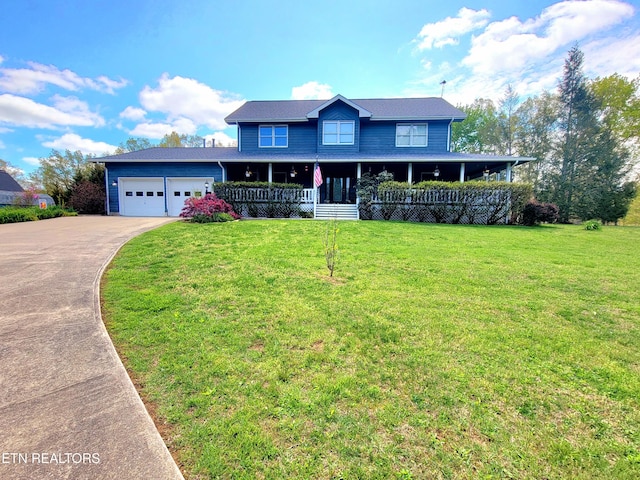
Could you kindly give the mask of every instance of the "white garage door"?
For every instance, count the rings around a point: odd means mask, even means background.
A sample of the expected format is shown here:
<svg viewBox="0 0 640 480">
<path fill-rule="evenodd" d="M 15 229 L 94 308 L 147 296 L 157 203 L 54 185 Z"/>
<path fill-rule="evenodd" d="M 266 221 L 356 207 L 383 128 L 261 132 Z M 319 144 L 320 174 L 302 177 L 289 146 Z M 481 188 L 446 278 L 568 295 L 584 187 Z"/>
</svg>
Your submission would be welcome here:
<svg viewBox="0 0 640 480">
<path fill-rule="evenodd" d="M 165 216 L 165 199 L 164 182 L 163 178 L 119 178 L 119 190 L 120 214 L 124 216 Z"/>
<path fill-rule="evenodd" d="M 200 197 L 205 195 L 205 183 L 209 182 L 209 193 L 213 182 L 213 178 L 167 178 L 167 192 L 168 216 L 179 216 L 184 206 L 186 200 L 191 197 Z"/>
</svg>

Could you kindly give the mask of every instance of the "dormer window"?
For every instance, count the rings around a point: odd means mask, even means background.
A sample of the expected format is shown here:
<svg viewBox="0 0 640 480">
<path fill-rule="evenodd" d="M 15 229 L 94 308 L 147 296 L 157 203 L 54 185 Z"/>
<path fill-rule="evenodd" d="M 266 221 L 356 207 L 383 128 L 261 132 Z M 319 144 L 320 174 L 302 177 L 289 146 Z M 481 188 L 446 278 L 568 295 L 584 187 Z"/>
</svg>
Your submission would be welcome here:
<svg viewBox="0 0 640 480">
<path fill-rule="evenodd" d="M 323 121 L 323 145 L 353 145 L 355 137 L 355 121 Z"/>
<path fill-rule="evenodd" d="M 413 124 L 396 124 L 396 147 L 427 147 L 427 123 L 415 123 Z"/>
<path fill-rule="evenodd" d="M 259 125 L 259 148 L 286 148 L 288 145 L 288 125 Z"/>
</svg>

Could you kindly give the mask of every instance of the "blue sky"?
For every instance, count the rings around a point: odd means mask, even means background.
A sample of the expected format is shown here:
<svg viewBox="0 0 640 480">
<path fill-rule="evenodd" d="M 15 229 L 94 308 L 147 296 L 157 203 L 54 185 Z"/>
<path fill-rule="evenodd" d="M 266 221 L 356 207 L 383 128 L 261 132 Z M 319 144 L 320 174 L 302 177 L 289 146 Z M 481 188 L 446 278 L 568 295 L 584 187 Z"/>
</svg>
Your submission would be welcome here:
<svg viewBox="0 0 640 480">
<path fill-rule="evenodd" d="M 585 54 L 585 71 L 591 77 L 621 74 L 634 79 L 640 74 L 640 4 L 629 0 L 524 1 L 326 0 L 317 3 L 297 0 L 192 0 L 185 2 L 158 0 L 5 0 L 0 11 L 0 157 L 29 174 L 51 150 L 77 150 L 98 155 L 111 152 L 129 137 L 146 137 L 154 141 L 173 131 L 216 138 L 220 145 L 235 137 L 235 128 L 227 127 L 222 119 L 246 100 L 329 98 L 338 93 L 350 98 L 441 96 L 441 80 L 446 80 L 444 96 L 451 104 L 467 104 L 480 97 L 498 100 L 510 83 L 522 98 L 556 88 L 567 51 L 577 43 Z"/>
</svg>

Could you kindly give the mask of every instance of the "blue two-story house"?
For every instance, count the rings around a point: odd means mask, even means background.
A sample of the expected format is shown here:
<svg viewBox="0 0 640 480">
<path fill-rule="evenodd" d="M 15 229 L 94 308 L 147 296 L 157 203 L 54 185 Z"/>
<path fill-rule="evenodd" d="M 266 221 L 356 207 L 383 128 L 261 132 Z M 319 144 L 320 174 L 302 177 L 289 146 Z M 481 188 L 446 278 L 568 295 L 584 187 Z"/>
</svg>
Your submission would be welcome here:
<svg viewBox="0 0 640 480">
<path fill-rule="evenodd" d="M 301 184 L 312 192 L 315 162 L 320 165 L 323 180 L 317 195 L 309 196 L 323 206 L 356 206 L 356 181 L 363 173 L 389 171 L 397 181 L 417 182 L 427 180 L 462 182 L 500 172 L 504 180 L 511 181 L 512 167 L 532 158 L 463 154 L 450 152 L 452 123 L 463 121 L 466 115 L 441 98 L 350 99 L 338 95 L 329 100 L 249 101 L 225 118 L 228 124 L 237 126 L 238 148 L 154 148 L 96 159 L 105 163 L 109 210 L 110 214 L 157 216 L 177 216 L 188 196 L 204 194 L 214 181 L 260 181 Z"/>
</svg>

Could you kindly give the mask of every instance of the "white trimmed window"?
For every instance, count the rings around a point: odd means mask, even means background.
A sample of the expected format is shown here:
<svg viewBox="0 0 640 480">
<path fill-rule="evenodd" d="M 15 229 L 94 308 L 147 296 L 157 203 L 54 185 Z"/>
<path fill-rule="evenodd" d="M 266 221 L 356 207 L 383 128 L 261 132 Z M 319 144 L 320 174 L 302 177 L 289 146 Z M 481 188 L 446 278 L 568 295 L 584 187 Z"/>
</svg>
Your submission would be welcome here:
<svg viewBox="0 0 640 480">
<path fill-rule="evenodd" d="M 396 124 L 396 147 L 423 147 L 427 146 L 427 123 L 419 123 L 417 124 Z"/>
<path fill-rule="evenodd" d="M 353 145 L 355 137 L 355 121 L 323 121 L 323 145 Z"/>
<path fill-rule="evenodd" d="M 259 148 L 286 148 L 288 145 L 288 125 L 259 125 Z"/>
</svg>

